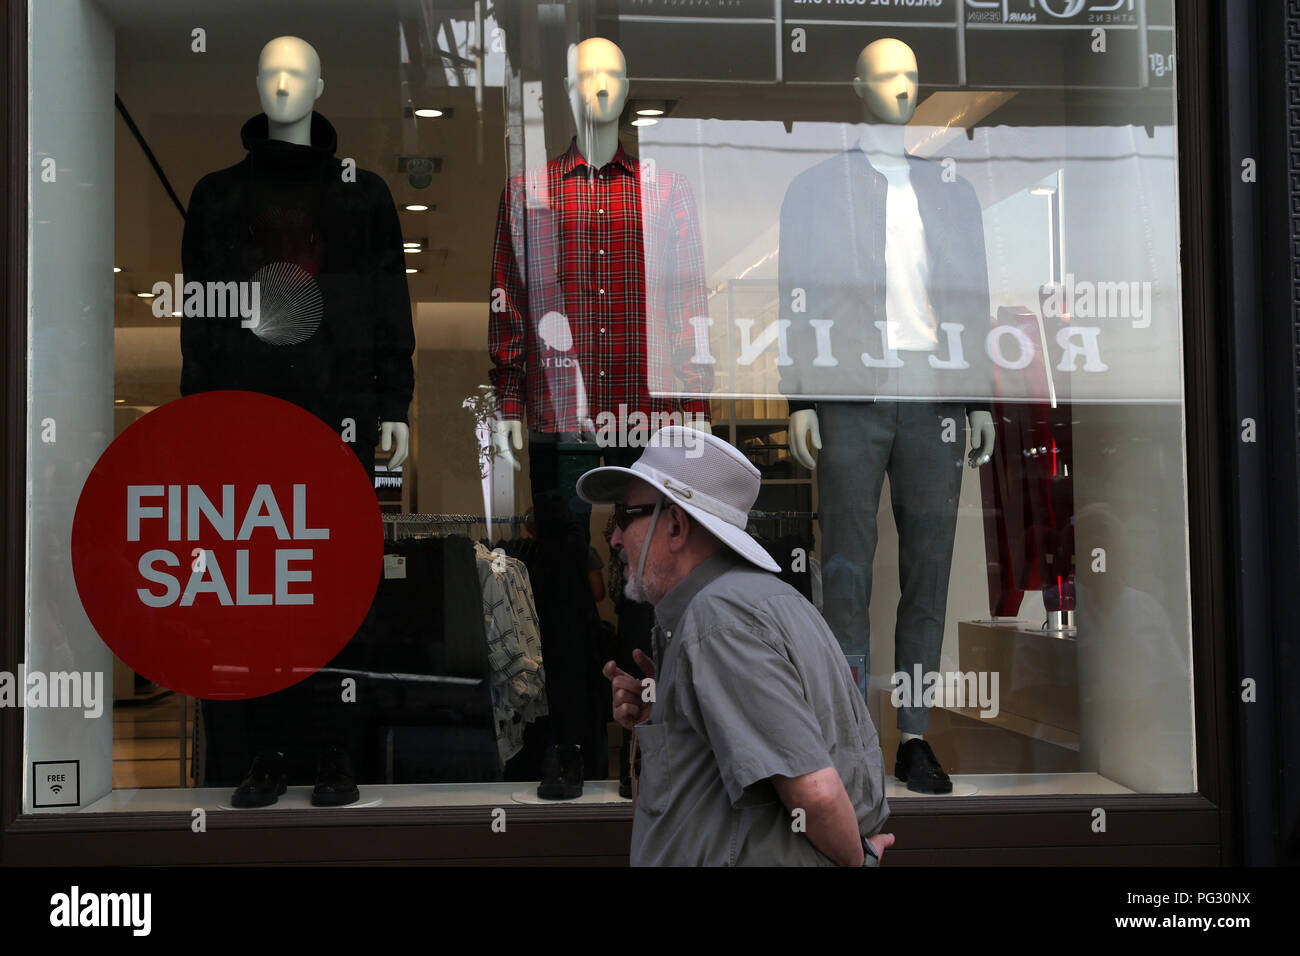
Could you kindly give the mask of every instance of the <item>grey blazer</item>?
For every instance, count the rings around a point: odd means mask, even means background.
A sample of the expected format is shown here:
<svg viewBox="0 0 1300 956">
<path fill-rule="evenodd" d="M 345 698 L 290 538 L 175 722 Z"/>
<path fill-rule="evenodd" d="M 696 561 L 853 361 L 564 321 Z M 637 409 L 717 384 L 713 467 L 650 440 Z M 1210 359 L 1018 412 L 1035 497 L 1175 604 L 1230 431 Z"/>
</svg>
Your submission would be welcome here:
<svg viewBox="0 0 1300 956">
<path fill-rule="evenodd" d="M 861 353 L 882 356 L 881 336 L 874 322 L 885 320 L 885 215 L 888 181 L 856 147 L 818 163 L 792 180 L 781 208 L 779 266 L 780 318 L 788 320 L 787 345 L 792 364 L 780 368 L 780 391 L 789 398 L 791 412 L 830 398 L 869 397 L 884 389 L 880 370 L 863 366 Z M 967 410 L 987 409 L 992 389 L 992 368 L 984 347 L 990 327 L 989 294 L 981 208 L 972 185 L 960 176 L 945 182 L 941 163 L 909 155 L 910 179 L 917 198 L 931 264 L 930 298 L 937 321 L 962 324 L 963 355 L 970 369 L 934 372 L 943 394 L 966 405 Z M 830 335 L 835 366 L 816 366 L 817 344 L 812 319 L 833 319 Z M 946 337 L 941 331 L 939 357 L 949 358 Z"/>
</svg>

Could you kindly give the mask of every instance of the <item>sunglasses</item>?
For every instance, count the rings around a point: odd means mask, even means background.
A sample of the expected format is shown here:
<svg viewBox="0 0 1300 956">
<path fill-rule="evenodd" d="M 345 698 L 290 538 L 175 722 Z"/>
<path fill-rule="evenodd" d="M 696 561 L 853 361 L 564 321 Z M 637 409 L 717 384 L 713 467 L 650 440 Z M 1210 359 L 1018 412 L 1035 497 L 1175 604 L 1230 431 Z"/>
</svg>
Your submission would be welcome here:
<svg viewBox="0 0 1300 956">
<path fill-rule="evenodd" d="M 621 502 L 617 502 L 614 506 L 614 517 L 615 523 L 620 530 L 626 531 L 633 521 L 640 517 L 652 514 L 658 503 L 629 506 Z"/>
</svg>

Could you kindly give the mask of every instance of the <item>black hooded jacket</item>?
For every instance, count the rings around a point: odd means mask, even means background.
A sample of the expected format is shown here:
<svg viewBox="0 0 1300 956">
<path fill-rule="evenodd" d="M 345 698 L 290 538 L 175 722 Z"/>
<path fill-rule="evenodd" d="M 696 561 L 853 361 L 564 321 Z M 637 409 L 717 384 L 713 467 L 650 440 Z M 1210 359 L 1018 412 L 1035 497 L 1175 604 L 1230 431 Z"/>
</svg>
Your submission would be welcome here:
<svg viewBox="0 0 1300 956">
<path fill-rule="evenodd" d="M 241 327 L 240 315 L 216 314 L 231 309 L 204 308 L 205 315 L 184 315 L 181 321 L 182 395 L 218 389 L 251 390 L 287 400 L 317 415 L 338 432 L 352 418 L 357 440 L 375 443 L 380 421 L 406 422 L 413 389 L 412 353 L 415 345 L 400 226 L 391 194 L 381 177 L 361 169 L 348 170 L 335 155 L 336 131 L 322 115 L 312 112 L 310 147 L 268 139 L 268 118 L 262 113 L 245 123 L 240 134 L 248 155 L 234 166 L 205 175 L 193 189 L 182 241 L 182 260 L 188 300 L 190 283 L 259 283 L 260 311 L 257 329 Z"/>
</svg>

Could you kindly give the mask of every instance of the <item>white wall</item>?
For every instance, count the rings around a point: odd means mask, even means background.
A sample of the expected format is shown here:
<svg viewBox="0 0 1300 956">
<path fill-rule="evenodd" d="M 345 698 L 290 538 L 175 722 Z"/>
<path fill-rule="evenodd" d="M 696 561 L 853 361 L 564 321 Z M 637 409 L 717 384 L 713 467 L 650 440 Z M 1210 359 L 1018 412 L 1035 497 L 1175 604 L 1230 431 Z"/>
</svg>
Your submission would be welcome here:
<svg viewBox="0 0 1300 956">
<path fill-rule="evenodd" d="M 87 474 L 113 436 L 114 30 L 96 5 L 86 0 L 42 0 L 30 4 L 30 140 L 32 153 L 29 285 L 28 570 L 26 663 L 28 671 L 102 672 L 105 701 L 101 717 L 88 720 L 80 709 L 27 709 L 25 715 L 24 809 L 32 812 L 32 762 L 80 760 L 80 804 L 86 806 L 112 790 L 112 655 L 94 631 L 77 597 L 69 553 L 74 508 Z M 42 182 L 40 163 L 52 157 L 57 181 Z M 54 420 L 54 442 L 42 441 L 43 421 Z"/>
</svg>

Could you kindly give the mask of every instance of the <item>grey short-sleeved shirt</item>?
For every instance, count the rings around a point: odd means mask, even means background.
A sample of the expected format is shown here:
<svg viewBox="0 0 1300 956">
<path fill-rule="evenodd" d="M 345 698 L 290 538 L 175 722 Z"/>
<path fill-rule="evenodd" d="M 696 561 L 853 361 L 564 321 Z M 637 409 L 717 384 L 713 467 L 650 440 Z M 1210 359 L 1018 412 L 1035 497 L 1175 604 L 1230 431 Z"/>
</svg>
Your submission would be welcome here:
<svg viewBox="0 0 1300 956">
<path fill-rule="evenodd" d="M 840 646 L 818 612 L 795 589 L 724 549 L 698 566 L 657 604 L 655 643 L 656 687 L 650 718 L 636 727 L 642 766 L 631 848 L 631 865 L 833 865 L 802 832 L 796 831 L 769 778 L 778 774 L 792 778 L 834 765 L 853 803 L 862 836 L 877 834 L 887 817 L 882 758 L 877 735 Z"/>
</svg>

